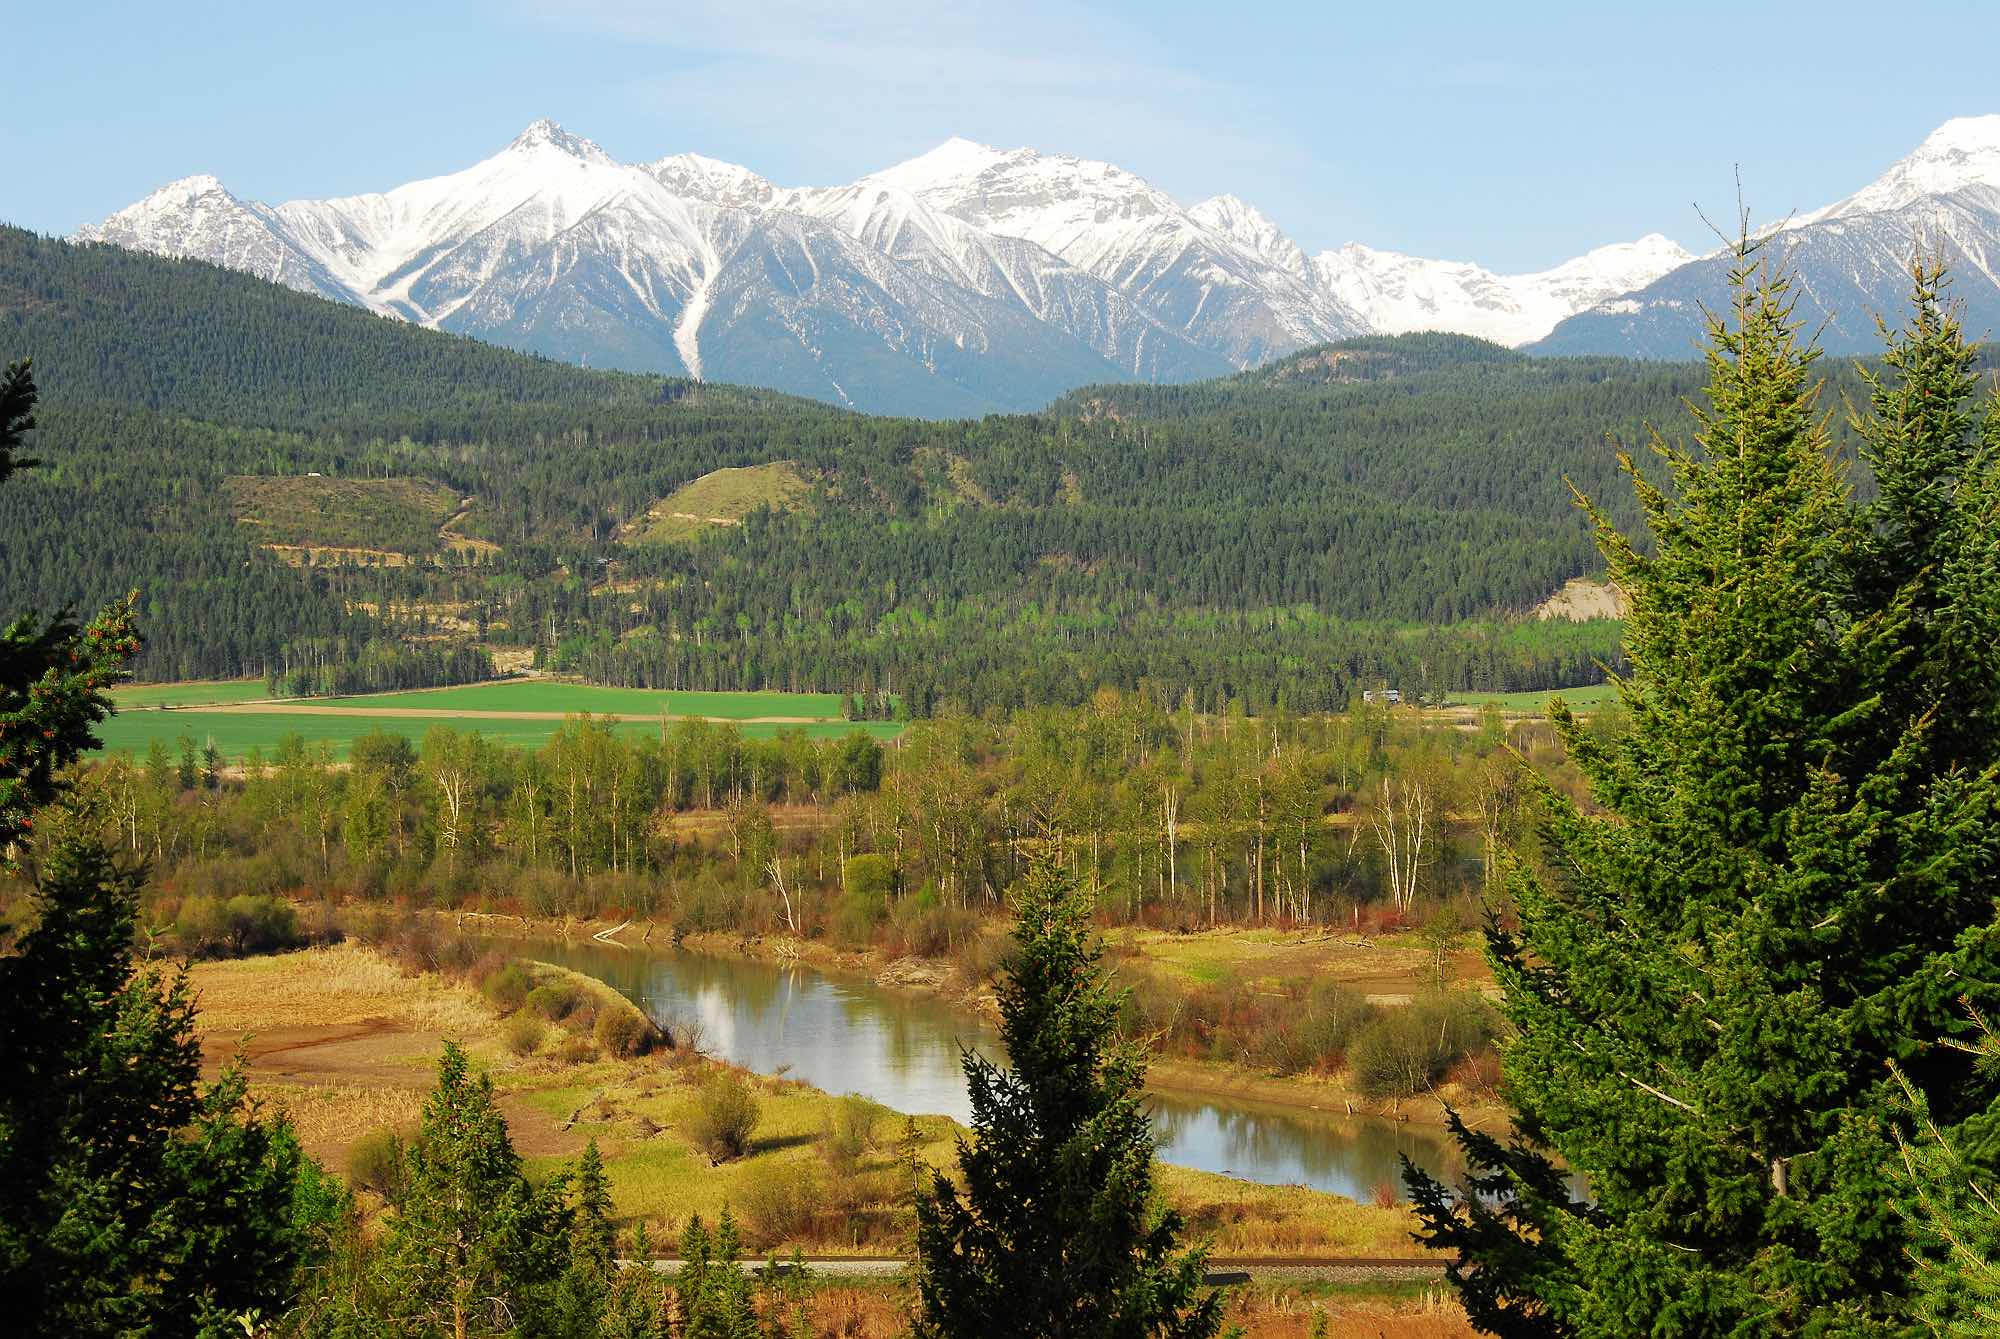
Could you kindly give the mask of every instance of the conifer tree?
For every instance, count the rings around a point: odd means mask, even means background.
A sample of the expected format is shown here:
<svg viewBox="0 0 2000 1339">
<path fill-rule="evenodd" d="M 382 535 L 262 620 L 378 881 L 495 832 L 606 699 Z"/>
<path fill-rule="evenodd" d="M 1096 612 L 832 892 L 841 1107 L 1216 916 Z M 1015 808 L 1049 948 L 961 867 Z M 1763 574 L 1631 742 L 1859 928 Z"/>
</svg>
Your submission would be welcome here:
<svg viewBox="0 0 2000 1339">
<path fill-rule="evenodd" d="M 409 1148 L 405 1191 L 385 1244 L 386 1294 L 397 1322 L 432 1328 L 455 1336 L 511 1333 L 527 1318 L 539 1318 L 547 1291 L 565 1271 L 575 1217 L 564 1201 L 565 1177 L 538 1188 L 527 1183 L 495 1099 L 490 1075 L 472 1076 L 466 1056 L 456 1044 L 447 1042 L 440 1059 L 437 1085 L 426 1101 L 419 1134 Z"/>
<path fill-rule="evenodd" d="M 0 1039 L 0 1314 L 22 1333 L 191 1334 L 247 1312 L 276 1313 L 310 1251 L 309 1233 L 294 1221 L 294 1200 L 306 1163 L 288 1125 L 247 1107 L 244 1079 L 234 1068 L 203 1088 L 192 994 L 186 974 L 133 958 L 139 874 L 112 861 L 85 817 L 64 820 L 37 872 L 38 922 L 11 957 L 0 958 L 0 997 L 9 1001 L 9 1025 Z"/>
<path fill-rule="evenodd" d="M 1966 1339 L 2000 1332 L 2000 1182 L 1991 1166 L 1974 1166 L 1956 1139 L 1932 1119 L 1927 1098 L 1899 1073 L 1898 1077 L 1912 1114 L 1914 1129 L 1906 1138 L 1899 1135 L 1904 1212 L 1910 1230 L 1916 1318 L 1935 1335 Z M 1977 1043 L 1957 1042 L 1990 1065 L 2000 1062 L 2000 1038 L 1983 1017 L 1975 1019 L 1981 1034 Z"/>
<path fill-rule="evenodd" d="M 316 1184 L 286 1123 L 264 1119 L 249 1103 L 237 1069 L 202 1088 L 188 977 L 133 954 L 141 871 L 115 862 L 97 835 L 102 819 L 85 805 L 50 807 L 63 793 L 61 769 L 94 744 L 89 728 L 111 709 L 106 693 L 138 647 L 128 601 L 79 631 L 65 616 L 43 623 L 30 614 L 0 630 L 0 858 L 23 839 L 42 838 L 33 870 L 37 919 L 13 954 L 0 958 L 0 998 L 8 1001 L 9 1023 L 0 1033 L 0 1318 L 22 1333 L 190 1334 L 280 1307 L 310 1250 L 311 1226 L 296 1220 Z M 35 462 L 14 455 L 32 421 L 35 390 L 25 363 L 0 376 L 0 481 Z M 38 815 L 56 830 L 35 833 Z"/>
<path fill-rule="evenodd" d="M 1204 1339 L 1220 1329 L 1220 1298 L 1202 1290 L 1204 1253 L 1177 1247 L 1183 1220 L 1158 1202 L 1153 1182 L 1154 1137 L 1141 1095 L 1144 1067 L 1134 1049 L 1113 1042 L 1120 997 L 1106 984 L 1085 901 L 1062 868 L 1046 862 L 1032 870 L 1016 894 L 1015 951 L 998 991 L 1009 1070 L 969 1051 L 963 1060 L 972 1102 L 973 1143 L 958 1143 L 964 1192 L 943 1174 L 932 1174 L 917 1199 L 919 1313 L 914 1332 L 929 1339 L 1140 1339 L 1144 1336 Z"/>
<path fill-rule="evenodd" d="M 1926 270 L 1918 273 L 1916 315 L 1875 390 L 1866 434 L 1881 501 L 1859 509 L 1835 463 L 1785 278 L 1744 247 L 1729 313 L 1711 321 L 1710 384 L 1692 449 L 1653 440 L 1673 479 L 1664 489 L 1633 475 L 1655 548 L 1648 556 L 1592 509 L 1613 576 L 1629 598 L 1626 735 L 1602 740 L 1557 703 L 1551 715 L 1605 813 L 1591 815 L 1543 785 L 1543 859 L 1517 862 L 1509 881 L 1519 929 L 1489 926 L 1489 951 L 1516 1034 L 1503 1058 L 1518 1134 L 1507 1146 L 1455 1124 L 1480 1194 L 1456 1198 L 1413 1168 L 1405 1170 L 1428 1242 L 1458 1254 L 1451 1273 L 1475 1323 L 1495 1334 L 1674 1335 L 1891 1332 L 1910 1321 L 1905 1229 L 1892 1170 L 1902 1117 L 1888 1063 L 1904 1065 L 1947 1123 L 1984 1136 L 1994 1085 L 1947 1041 L 1969 1027 L 1957 997 L 1995 992 L 1996 782 L 1988 680 L 1962 676 L 1945 647 L 2000 644 L 2000 620 L 1969 572 L 1991 572 L 1989 490 L 1973 441 L 1967 357 Z M 1968 696 L 1965 722 L 1944 730 L 1952 693 Z M 1579 1197 L 1556 1165 L 1588 1178 Z"/>
<path fill-rule="evenodd" d="M 122 678 L 139 647 L 130 600 L 106 608 L 86 627 L 80 628 L 64 613 L 46 621 L 30 612 L 0 626 L 0 859 L 33 824 L 32 811 L 55 798 L 60 770 L 96 744 L 90 728 L 111 710 L 106 690 Z M 40 463 L 14 455 L 35 423 L 32 413 L 38 396 L 27 362 L 13 363 L 0 378 L 0 485 L 15 471 Z"/>
</svg>

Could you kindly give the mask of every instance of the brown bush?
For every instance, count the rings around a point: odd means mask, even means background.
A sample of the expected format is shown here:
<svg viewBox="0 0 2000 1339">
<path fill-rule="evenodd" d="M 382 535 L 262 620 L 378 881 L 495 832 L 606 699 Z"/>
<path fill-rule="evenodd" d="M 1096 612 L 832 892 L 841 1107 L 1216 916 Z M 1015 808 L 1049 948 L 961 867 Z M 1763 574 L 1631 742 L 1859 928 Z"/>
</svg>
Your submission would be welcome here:
<svg viewBox="0 0 2000 1339">
<path fill-rule="evenodd" d="M 406 1179 L 405 1142 L 399 1134 L 390 1129 L 377 1129 L 361 1136 L 350 1148 L 347 1159 L 348 1181 L 353 1188 L 371 1191 L 392 1204 L 400 1198 Z"/>
<path fill-rule="evenodd" d="M 730 1071 L 724 1070 L 716 1073 L 696 1091 L 693 1110 L 687 1122 L 687 1133 L 692 1142 L 719 1162 L 741 1157 L 749 1151 L 753 1134 L 760 1118 L 757 1099 L 743 1079 Z"/>
<path fill-rule="evenodd" d="M 827 1196 L 822 1178 L 810 1164 L 774 1163 L 757 1168 L 739 1182 L 738 1192 L 742 1210 L 761 1244 L 768 1249 L 807 1237 L 824 1210 Z"/>
<path fill-rule="evenodd" d="M 536 1014 L 524 1011 L 515 1013 L 506 1020 L 501 1029 L 502 1042 L 512 1054 L 522 1057 L 530 1055 L 539 1049 L 546 1036 L 547 1024 Z"/>
<path fill-rule="evenodd" d="M 596 1047 L 588 1037 L 569 1035 L 549 1054 L 558 1065 L 571 1066 L 594 1061 L 597 1057 Z"/>
<path fill-rule="evenodd" d="M 608 1007 L 598 1014 L 592 1032 L 597 1046 L 605 1055 L 615 1057 L 632 1057 L 646 1054 L 657 1042 L 660 1030 L 635 1007 L 621 1010 Z"/>
</svg>

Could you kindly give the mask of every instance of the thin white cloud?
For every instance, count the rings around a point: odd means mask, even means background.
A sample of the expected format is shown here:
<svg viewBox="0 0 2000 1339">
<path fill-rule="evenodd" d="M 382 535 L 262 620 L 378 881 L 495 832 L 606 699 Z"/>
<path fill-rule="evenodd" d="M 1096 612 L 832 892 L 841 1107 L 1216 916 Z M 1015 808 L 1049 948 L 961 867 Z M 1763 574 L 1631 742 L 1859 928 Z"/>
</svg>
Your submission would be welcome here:
<svg viewBox="0 0 2000 1339">
<path fill-rule="evenodd" d="M 661 121 L 693 129 L 725 124 L 740 138 L 781 142 L 792 161 L 751 167 L 806 170 L 822 180 L 844 179 L 930 147 L 950 134 L 1113 158 L 1185 196 L 1251 188 L 1276 154 L 1300 152 L 1261 91 L 1232 85 L 1174 61 L 1147 32 L 1121 19 L 1043 0 L 945 5 L 899 0 L 841 6 L 789 0 L 698 0 L 669 4 L 630 0 L 589 0 L 553 5 L 515 2 L 516 14 L 530 22 L 645 44 L 661 51 L 661 73 L 626 89 L 628 97 Z M 660 152 L 705 145 L 660 144 Z"/>
</svg>

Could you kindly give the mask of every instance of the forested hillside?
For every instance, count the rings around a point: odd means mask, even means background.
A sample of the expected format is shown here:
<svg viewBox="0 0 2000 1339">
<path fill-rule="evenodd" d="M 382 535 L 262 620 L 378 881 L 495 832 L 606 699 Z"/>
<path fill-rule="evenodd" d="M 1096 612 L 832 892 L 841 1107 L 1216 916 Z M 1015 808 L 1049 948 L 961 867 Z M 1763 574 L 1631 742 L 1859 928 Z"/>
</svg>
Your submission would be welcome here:
<svg viewBox="0 0 2000 1339">
<path fill-rule="evenodd" d="M 1442 688 L 1537 688 L 1593 677 L 1593 659 L 1615 654 L 1615 628 L 1522 621 L 1520 615 L 1597 560 L 1564 480 L 1630 514 L 1612 439 L 1641 442 L 1645 422 L 1676 418 L 1696 370 L 1607 360 L 1536 360 L 1458 336 L 1369 339 L 1307 351 L 1254 373 L 1192 386 L 1082 389 L 1038 414 L 949 423 L 860 417 L 766 392 L 586 371 L 373 317 L 206 265 L 53 241 L 0 229 L 0 359 L 32 356 L 43 395 L 34 447 L 47 463 L 0 497 L 0 597 L 17 604 L 89 604 L 139 588 L 148 643 L 141 673 L 162 678 L 394 660 L 391 646 L 451 642 L 532 649 L 542 664 L 649 687 L 895 690 L 917 709 L 1081 700 L 1103 684 L 1150 685 L 1161 699 L 1310 708 L 1340 703 L 1365 680 Z M 658 524 L 666 499 L 717 469 L 781 463 L 788 485 L 764 506 Z M 372 490 L 303 479 L 382 482 Z"/>
</svg>

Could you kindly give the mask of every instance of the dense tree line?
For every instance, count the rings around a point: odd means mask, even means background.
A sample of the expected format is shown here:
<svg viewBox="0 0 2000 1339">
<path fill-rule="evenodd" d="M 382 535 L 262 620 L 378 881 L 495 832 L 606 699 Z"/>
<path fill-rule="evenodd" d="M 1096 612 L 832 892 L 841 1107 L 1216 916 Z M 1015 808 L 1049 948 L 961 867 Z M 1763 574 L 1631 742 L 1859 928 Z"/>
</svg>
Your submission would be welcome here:
<svg viewBox="0 0 2000 1339">
<path fill-rule="evenodd" d="M 767 393 L 587 372 L 388 322 L 213 268 L 0 231 L 1 337 L 38 359 L 48 394 L 41 430 L 57 466 L 0 499 L 1 594 L 51 607 L 138 589 L 151 636 L 139 670 L 148 677 L 272 672 L 295 638 L 340 639 L 353 656 L 374 639 L 418 637 L 438 609 L 463 610 L 479 634 L 618 682 L 847 690 L 909 685 L 923 706 L 1081 701 L 1098 686 L 1155 678 L 1212 703 L 1331 705 L 1367 676 L 1525 688 L 1592 673 L 1589 659 L 1615 654 L 1608 634 L 1556 652 L 1477 628 L 1412 643 L 1402 624 L 1451 625 L 1523 610 L 1595 561 L 1559 479 L 1601 480 L 1614 465 L 1605 438 L 1672 406 L 1683 373 L 1609 363 L 1552 391 L 1534 369 L 1486 382 L 1455 371 L 1476 349 L 1323 404 L 1278 387 L 1230 390 L 1213 411 L 1130 418 L 1078 409 L 954 424 L 866 418 Z M 502 546 L 477 565 L 431 546 L 408 568 L 290 568 L 230 512 L 231 479 L 311 474 L 347 479 L 426 478 L 475 500 L 454 530 Z M 623 545 L 621 529 L 682 483 L 725 465 L 794 460 L 816 487 L 803 507 L 683 545 Z"/>
</svg>

